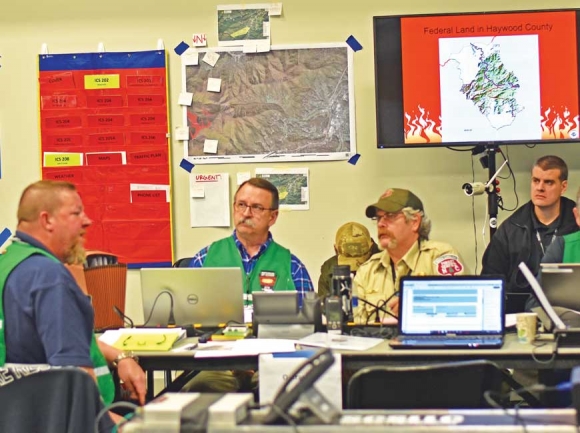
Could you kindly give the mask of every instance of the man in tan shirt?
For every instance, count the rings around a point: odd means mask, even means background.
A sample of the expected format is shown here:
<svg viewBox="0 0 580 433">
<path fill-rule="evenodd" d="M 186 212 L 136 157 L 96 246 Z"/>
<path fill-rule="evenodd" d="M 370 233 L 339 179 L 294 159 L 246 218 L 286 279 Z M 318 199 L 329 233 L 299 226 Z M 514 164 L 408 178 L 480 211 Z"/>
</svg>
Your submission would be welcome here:
<svg viewBox="0 0 580 433">
<path fill-rule="evenodd" d="M 398 314 L 399 303 L 397 295 L 399 288 L 400 278 L 407 275 L 458 275 L 467 273 L 464 263 L 456 249 L 446 243 L 428 240 L 432 223 L 425 214 L 421 200 L 410 191 L 403 189 L 388 189 L 382 194 L 377 202 L 367 207 L 366 215 L 377 222 L 378 242 L 383 251 L 374 255 L 365 263 L 360 266 L 353 282 L 353 295 L 359 299 L 358 306 L 354 309 L 355 321 L 362 323 L 381 321 L 389 316 L 383 310 L 389 310 L 395 318 Z M 372 304 L 360 301 L 365 300 Z"/>
</svg>

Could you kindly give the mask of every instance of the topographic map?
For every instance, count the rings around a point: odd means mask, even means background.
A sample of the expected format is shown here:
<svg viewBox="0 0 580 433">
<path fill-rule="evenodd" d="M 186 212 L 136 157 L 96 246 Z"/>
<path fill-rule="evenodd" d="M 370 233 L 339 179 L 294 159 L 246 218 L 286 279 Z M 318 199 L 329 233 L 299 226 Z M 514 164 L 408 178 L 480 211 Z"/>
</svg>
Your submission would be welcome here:
<svg viewBox="0 0 580 433">
<path fill-rule="evenodd" d="M 185 156 L 191 161 L 200 163 L 257 162 L 346 159 L 356 152 L 354 140 L 354 98 L 349 73 L 352 69 L 352 56 L 345 45 L 331 47 L 276 49 L 266 53 L 248 54 L 230 48 L 216 50 L 221 56 L 213 68 L 201 61 L 199 66 L 185 66 L 185 91 L 193 93 L 193 103 L 184 110 L 189 133 Z M 208 78 L 221 78 L 221 92 L 207 92 Z M 217 154 L 204 153 L 204 140 L 218 140 Z"/>
<path fill-rule="evenodd" d="M 538 42 L 536 35 L 501 37 L 443 38 L 439 41 L 440 56 L 441 118 L 442 131 L 445 141 L 466 141 L 538 138 L 541 131 L 539 122 L 540 116 L 540 88 Z"/>
<path fill-rule="evenodd" d="M 227 10 L 218 10 L 218 40 L 221 42 L 230 42 L 268 39 L 269 33 L 269 13 L 268 9 L 229 9 Z"/>
</svg>

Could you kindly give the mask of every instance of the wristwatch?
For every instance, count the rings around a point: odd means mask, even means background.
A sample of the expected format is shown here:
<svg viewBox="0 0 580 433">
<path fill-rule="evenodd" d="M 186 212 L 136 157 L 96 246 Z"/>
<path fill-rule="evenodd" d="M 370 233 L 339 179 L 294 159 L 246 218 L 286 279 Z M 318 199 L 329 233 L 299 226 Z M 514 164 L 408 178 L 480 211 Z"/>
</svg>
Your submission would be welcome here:
<svg viewBox="0 0 580 433">
<path fill-rule="evenodd" d="M 133 359 L 134 361 L 138 363 L 139 359 L 132 351 L 122 351 L 112 362 L 112 367 L 117 368 L 119 363 L 124 359 L 129 358 Z"/>
</svg>

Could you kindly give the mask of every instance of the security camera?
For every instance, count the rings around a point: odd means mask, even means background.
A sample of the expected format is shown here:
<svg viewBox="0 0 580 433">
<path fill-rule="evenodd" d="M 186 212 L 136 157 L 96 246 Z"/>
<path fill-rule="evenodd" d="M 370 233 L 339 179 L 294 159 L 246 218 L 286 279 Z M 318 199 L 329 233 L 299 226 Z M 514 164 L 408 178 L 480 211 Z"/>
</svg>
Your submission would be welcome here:
<svg viewBox="0 0 580 433">
<path fill-rule="evenodd" d="M 486 190 L 486 184 L 485 184 L 481 182 L 475 182 L 471 183 L 465 183 L 461 186 L 464 192 L 467 196 L 479 195 L 483 194 Z"/>
</svg>

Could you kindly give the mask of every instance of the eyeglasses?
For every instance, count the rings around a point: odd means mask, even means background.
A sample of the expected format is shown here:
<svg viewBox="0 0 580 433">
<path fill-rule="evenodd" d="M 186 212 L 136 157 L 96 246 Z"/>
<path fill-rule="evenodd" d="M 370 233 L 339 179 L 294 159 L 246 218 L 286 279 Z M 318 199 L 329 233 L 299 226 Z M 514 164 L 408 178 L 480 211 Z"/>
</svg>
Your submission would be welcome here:
<svg viewBox="0 0 580 433">
<path fill-rule="evenodd" d="M 241 213 L 243 213 L 249 208 L 253 214 L 261 214 L 266 210 L 271 210 L 269 211 L 275 210 L 277 209 L 270 208 L 266 208 L 258 204 L 248 205 L 247 203 L 243 202 L 235 202 L 234 204 L 234 208 Z"/>
<path fill-rule="evenodd" d="M 373 221 L 381 222 L 379 221 L 384 220 L 387 222 L 391 222 L 395 221 L 402 212 L 400 211 L 398 212 L 393 212 L 381 214 L 374 214 L 376 215 L 371 218 Z"/>
</svg>

